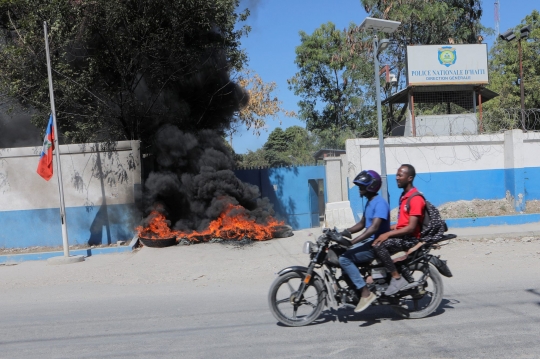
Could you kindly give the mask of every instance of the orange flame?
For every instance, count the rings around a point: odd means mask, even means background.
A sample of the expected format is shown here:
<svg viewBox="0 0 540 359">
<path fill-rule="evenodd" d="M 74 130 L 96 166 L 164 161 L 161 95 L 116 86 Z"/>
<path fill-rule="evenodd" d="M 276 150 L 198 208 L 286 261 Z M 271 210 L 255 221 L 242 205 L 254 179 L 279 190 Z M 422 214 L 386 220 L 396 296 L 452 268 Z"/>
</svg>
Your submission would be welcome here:
<svg viewBox="0 0 540 359">
<path fill-rule="evenodd" d="M 265 224 L 256 223 L 255 219 L 249 217 L 246 211 L 242 206 L 229 204 L 219 217 L 215 220 L 211 222 L 206 230 L 199 232 L 194 231 L 189 233 L 180 231 L 174 231 L 170 229 L 164 215 L 156 211 L 150 212 L 151 220 L 149 226 L 144 228 L 139 226 L 136 229 L 140 236 L 147 238 L 169 238 L 175 236 L 178 238 L 184 238 L 192 242 L 207 241 L 213 238 L 234 239 L 240 240 L 246 237 L 255 240 L 263 241 L 273 238 L 275 227 L 283 225 L 284 221 L 279 221 L 270 216 L 267 220 Z"/>
<path fill-rule="evenodd" d="M 166 219 L 164 215 L 157 211 L 152 211 L 149 216 L 150 218 L 150 222 L 148 226 L 144 227 L 140 226 L 136 227 L 139 237 L 142 237 L 151 239 L 155 239 L 170 238 L 176 236 L 175 232 L 170 229 Z"/>
</svg>

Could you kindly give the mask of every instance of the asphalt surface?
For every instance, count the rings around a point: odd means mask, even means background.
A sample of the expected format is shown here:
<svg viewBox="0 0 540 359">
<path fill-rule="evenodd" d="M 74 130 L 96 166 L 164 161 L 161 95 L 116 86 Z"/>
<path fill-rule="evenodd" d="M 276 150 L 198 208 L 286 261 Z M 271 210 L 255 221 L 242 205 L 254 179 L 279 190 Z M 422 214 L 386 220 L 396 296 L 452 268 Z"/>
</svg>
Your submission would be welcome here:
<svg viewBox="0 0 540 359">
<path fill-rule="evenodd" d="M 267 293 L 276 271 L 288 265 L 307 265 L 307 257 L 301 253 L 301 242 L 310 238 L 309 231 L 301 231 L 293 237 L 241 247 L 209 244 L 158 249 L 144 248 L 137 253 L 95 256 L 84 262 L 62 266 L 49 266 L 44 262 L 27 262 L 12 266 L 0 266 L 0 321 L 0 358 L 296 358 L 389 358 L 540 358 L 540 240 L 489 243 L 485 241 L 456 241 L 438 252 L 449 262 L 454 278 L 443 277 L 445 292 L 442 304 L 432 316 L 417 320 L 402 319 L 387 307 L 372 307 L 357 315 L 350 310 L 326 310 L 315 324 L 300 328 L 289 328 L 277 323 L 268 310 Z"/>
</svg>

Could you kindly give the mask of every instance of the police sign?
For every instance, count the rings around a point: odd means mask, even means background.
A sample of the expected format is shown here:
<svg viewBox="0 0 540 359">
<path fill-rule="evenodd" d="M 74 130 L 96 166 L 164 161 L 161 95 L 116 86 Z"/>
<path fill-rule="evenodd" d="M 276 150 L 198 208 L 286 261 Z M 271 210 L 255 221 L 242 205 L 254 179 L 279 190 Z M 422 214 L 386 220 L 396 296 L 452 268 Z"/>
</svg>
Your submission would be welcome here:
<svg viewBox="0 0 540 359">
<path fill-rule="evenodd" d="M 488 84 L 487 44 L 466 44 L 464 45 L 431 45 L 407 46 L 407 81 L 408 85 L 430 85 L 453 84 Z"/>
</svg>

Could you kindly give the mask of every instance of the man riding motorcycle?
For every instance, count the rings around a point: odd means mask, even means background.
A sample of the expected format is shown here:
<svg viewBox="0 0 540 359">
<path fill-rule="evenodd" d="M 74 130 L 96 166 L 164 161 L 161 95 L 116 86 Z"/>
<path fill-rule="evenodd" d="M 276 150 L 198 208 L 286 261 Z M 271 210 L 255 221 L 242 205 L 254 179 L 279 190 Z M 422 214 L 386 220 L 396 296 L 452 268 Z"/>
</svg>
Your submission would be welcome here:
<svg viewBox="0 0 540 359">
<path fill-rule="evenodd" d="M 356 225 L 342 232 L 344 236 L 352 237 L 349 234 L 359 232 L 365 228 L 367 229 L 351 241 L 353 248 L 349 249 L 339 257 L 339 262 L 342 269 L 347 275 L 353 284 L 360 299 L 358 304 L 354 311 L 358 313 L 364 310 L 376 299 L 376 295 L 369 290 L 358 268 L 359 265 L 369 263 L 376 257 L 372 247 L 373 240 L 382 234 L 390 230 L 389 217 L 389 205 L 385 199 L 377 194 L 381 186 L 381 178 L 379 174 L 372 170 L 366 170 L 359 173 L 352 182 L 359 187 L 360 196 L 368 199 L 362 218 Z"/>
<path fill-rule="evenodd" d="M 441 276 L 453 277 L 445 261 L 429 252 L 442 247 L 441 242 L 456 238 L 453 234 L 438 236 L 439 232 L 431 234 L 430 229 L 437 229 L 438 214 L 411 185 L 415 175 L 414 167 L 404 164 L 398 171 L 397 178 L 398 186 L 404 190 L 400 203 L 400 212 L 397 225 L 389 232 L 377 234 L 385 229 L 380 226 L 389 220 L 387 202 L 385 215 L 371 207 L 377 201 L 381 178 L 373 173 L 361 172 L 353 182 L 360 187 L 360 194 L 369 199 L 363 217 L 357 225 L 340 233 L 335 229 L 325 228 L 315 242 L 305 241 L 302 252 L 309 254 L 309 263 L 307 267 L 295 265 L 287 267 L 279 271 L 268 292 L 268 302 L 271 312 L 278 321 L 286 325 L 295 327 L 308 325 L 318 319 L 324 308 L 356 307 L 355 312 L 359 312 L 371 304 L 388 305 L 404 318 L 424 318 L 438 309 L 443 298 L 443 284 Z M 406 251 L 407 255 L 396 260 L 408 285 L 392 289 L 389 285 L 400 277 L 389 254 L 398 251 Z M 358 246 L 353 247 L 345 237 L 351 238 L 350 231 L 357 232 L 363 229 L 367 230 L 352 241 Z M 374 254 L 369 247 L 372 242 L 379 258 L 377 263 L 373 262 Z M 422 220 L 427 215 L 426 227 L 420 231 Z M 419 241 L 420 233 L 424 233 L 423 242 Z M 368 290 L 363 278 L 370 283 Z M 375 185 L 368 191 L 369 184 Z M 391 277 L 388 269 L 392 269 Z"/>
<path fill-rule="evenodd" d="M 396 176 L 397 186 L 403 190 L 400 200 L 398 220 L 396 225 L 392 226 L 391 231 L 381 234 L 373 243 L 373 247 L 378 257 L 392 277 L 391 281 L 384 295 L 392 295 L 403 289 L 409 284 L 407 280 L 400 275 L 390 255 L 397 252 L 406 251 L 419 244 L 421 226 L 424 215 L 425 201 L 422 196 L 417 195 L 410 199 L 410 208 L 406 208 L 409 197 L 419 191 L 412 185 L 416 174 L 414 167 L 409 164 L 402 164 L 398 170 Z"/>
</svg>

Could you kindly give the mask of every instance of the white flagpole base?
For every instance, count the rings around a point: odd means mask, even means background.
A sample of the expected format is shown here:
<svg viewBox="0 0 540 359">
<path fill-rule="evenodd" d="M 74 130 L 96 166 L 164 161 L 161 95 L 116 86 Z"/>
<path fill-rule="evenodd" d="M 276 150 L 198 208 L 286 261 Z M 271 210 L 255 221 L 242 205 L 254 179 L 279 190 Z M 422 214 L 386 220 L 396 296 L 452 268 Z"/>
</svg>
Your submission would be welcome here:
<svg viewBox="0 0 540 359">
<path fill-rule="evenodd" d="M 84 261 L 84 256 L 80 255 L 77 255 L 73 256 L 68 256 L 70 257 L 64 256 L 58 256 L 47 259 L 47 264 L 52 265 L 70 264 Z"/>
</svg>

